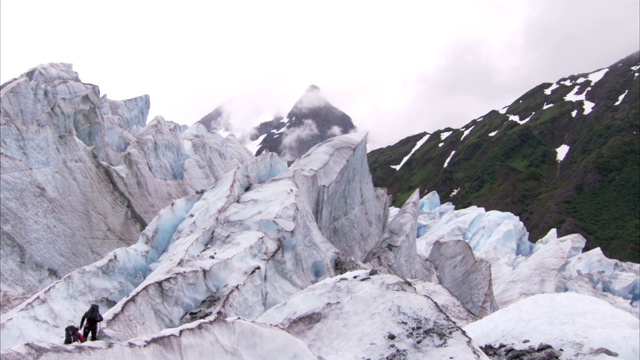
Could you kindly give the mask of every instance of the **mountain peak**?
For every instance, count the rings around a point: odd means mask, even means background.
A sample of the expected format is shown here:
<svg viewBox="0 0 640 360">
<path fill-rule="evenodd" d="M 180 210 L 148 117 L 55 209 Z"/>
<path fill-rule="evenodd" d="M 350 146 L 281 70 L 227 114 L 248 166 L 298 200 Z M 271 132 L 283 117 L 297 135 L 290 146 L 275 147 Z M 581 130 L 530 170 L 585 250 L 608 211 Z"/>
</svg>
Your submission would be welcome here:
<svg viewBox="0 0 640 360">
<path fill-rule="evenodd" d="M 284 119 L 276 119 L 260 124 L 254 135 L 254 139 L 260 139 L 256 156 L 266 150 L 277 153 L 282 158 L 288 160 L 296 160 L 315 145 L 332 137 L 353 132 L 356 128 L 349 116 L 331 104 L 322 94 L 319 87 L 311 84 L 298 100 Z"/>
<path fill-rule="evenodd" d="M 319 108 L 332 105 L 329 102 L 322 94 L 318 86 L 311 84 L 295 104 L 292 110 L 296 110 L 301 111 L 309 110 L 315 108 Z"/>
</svg>

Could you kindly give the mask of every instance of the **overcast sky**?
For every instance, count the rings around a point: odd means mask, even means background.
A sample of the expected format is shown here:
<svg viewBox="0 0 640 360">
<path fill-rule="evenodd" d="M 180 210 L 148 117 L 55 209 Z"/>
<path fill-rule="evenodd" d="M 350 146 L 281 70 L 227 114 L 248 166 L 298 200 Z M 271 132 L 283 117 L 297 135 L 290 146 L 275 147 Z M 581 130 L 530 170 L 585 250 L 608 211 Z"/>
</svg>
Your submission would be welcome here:
<svg viewBox="0 0 640 360">
<path fill-rule="evenodd" d="M 425 1 L 133 1 L 55 1 L 1 0 L 0 5 L 0 72 L 2 84 L 39 64 L 51 62 L 71 62 L 83 81 L 97 85 L 109 98 L 119 100 L 147 94 L 151 97 L 150 119 L 157 115 L 182 124 L 192 124 L 224 102 L 232 108 L 232 125 L 238 133 L 256 125 L 260 114 L 286 113 L 310 84 L 317 84 L 328 100 L 351 116 L 358 129 L 369 132 L 370 149 L 395 143 L 408 135 L 450 127 L 459 128 L 471 120 L 506 105 L 531 88 L 543 82 L 553 82 L 562 77 L 605 67 L 640 49 L 639 0 Z"/>
</svg>

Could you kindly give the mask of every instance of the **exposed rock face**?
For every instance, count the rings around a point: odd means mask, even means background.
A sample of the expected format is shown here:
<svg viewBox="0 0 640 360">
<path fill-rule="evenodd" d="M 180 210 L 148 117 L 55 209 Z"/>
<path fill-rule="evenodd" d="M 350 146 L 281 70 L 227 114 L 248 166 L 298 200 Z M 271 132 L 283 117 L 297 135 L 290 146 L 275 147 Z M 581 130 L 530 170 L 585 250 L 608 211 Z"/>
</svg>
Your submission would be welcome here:
<svg viewBox="0 0 640 360">
<path fill-rule="evenodd" d="M 224 106 L 222 105 L 216 108 L 211 112 L 196 122 L 205 127 L 208 131 L 217 131 L 230 132 L 231 125 L 229 121 L 229 115 Z"/>
<path fill-rule="evenodd" d="M 315 145 L 329 138 L 339 135 L 354 132 L 356 129 L 349 116 L 329 103 L 323 96 L 317 86 L 311 85 L 288 113 L 286 118 L 275 118 L 256 127 L 256 131 L 251 137 L 252 141 L 259 140 L 259 145 L 256 156 L 266 150 L 279 154 L 281 158 L 291 161 L 300 157 Z"/>
<path fill-rule="evenodd" d="M 233 138 L 224 139 L 218 136 L 199 134 L 199 129 L 190 130 L 183 136 L 184 128 L 158 117 L 145 126 L 150 103 L 147 95 L 123 101 L 112 101 L 101 95 L 98 86 L 82 83 L 69 64 L 49 64 L 40 66 L 2 85 L 1 94 L 1 193 L 3 270 L 2 275 L 2 312 L 43 286 L 77 268 L 97 260 L 113 249 L 132 244 L 147 224 L 165 206 L 175 199 L 207 188 L 225 173 L 253 156 Z"/>
</svg>

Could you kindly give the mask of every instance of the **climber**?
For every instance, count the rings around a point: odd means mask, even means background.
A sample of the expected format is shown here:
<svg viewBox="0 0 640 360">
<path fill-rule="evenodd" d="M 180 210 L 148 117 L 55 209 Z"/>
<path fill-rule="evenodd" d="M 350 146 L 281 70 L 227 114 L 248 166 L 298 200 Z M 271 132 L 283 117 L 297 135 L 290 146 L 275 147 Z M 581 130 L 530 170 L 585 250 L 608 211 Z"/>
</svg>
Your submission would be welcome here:
<svg viewBox="0 0 640 360">
<path fill-rule="evenodd" d="M 91 341 L 95 341 L 97 333 L 98 322 L 102 322 L 103 318 L 99 312 L 99 306 L 96 304 L 92 304 L 90 308 L 83 316 L 80 325 L 81 329 L 86 319 L 87 322 L 83 330 L 83 335 L 85 339 L 87 339 L 90 331 L 91 333 Z"/>
<path fill-rule="evenodd" d="M 65 328 L 65 339 L 64 343 L 66 344 L 70 344 L 76 342 L 85 342 L 85 339 L 83 335 L 79 332 L 79 328 L 74 325 L 70 325 Z"/>
</svg>

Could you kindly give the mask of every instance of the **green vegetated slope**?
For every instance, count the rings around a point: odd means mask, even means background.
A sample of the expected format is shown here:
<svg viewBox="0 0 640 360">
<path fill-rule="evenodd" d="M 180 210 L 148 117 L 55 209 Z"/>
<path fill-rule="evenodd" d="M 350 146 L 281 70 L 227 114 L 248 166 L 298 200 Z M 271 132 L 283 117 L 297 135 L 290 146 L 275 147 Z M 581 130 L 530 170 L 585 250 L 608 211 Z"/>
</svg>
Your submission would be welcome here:
<svg viewBox="0 0 640 360">
<path fill-rule="evenodd" d="M 459 208 L 475 205 L 491 210 L 507 211 L 518 215 L 529 231 L 531 240 L 536 241 L 552 228 L 557 228 L 560 236 L 572 233 L 580 233 L 587 238 L 587 249 L 600 247 L 607 256 L 625 261 L 640 262 L 640 79 L 639 52 L 611 65 L 599 80 L 602 70 L 587 74 L 573 75 L 553 83 L 544 83 L 530 90 L 505 109 L 490 112 L 458 129 L 446 128 L 430 134 L 428 140 L 397 170 L 391 167 L 400 163 L 427 133 L 413 135 L 391 146 L 369 152 L 369 163 L 375 185 L 388 188 L 394 199 L 394 205 L 400 206 L 417 187 L 425 192 L 436 190 L 443 201 L 450 201 Z M 564 144 L 570 148 L 562 162 L 557 160 L 558 150 Z M 582 96 L 587 100 L 574 100 Z"/>
</svg>

